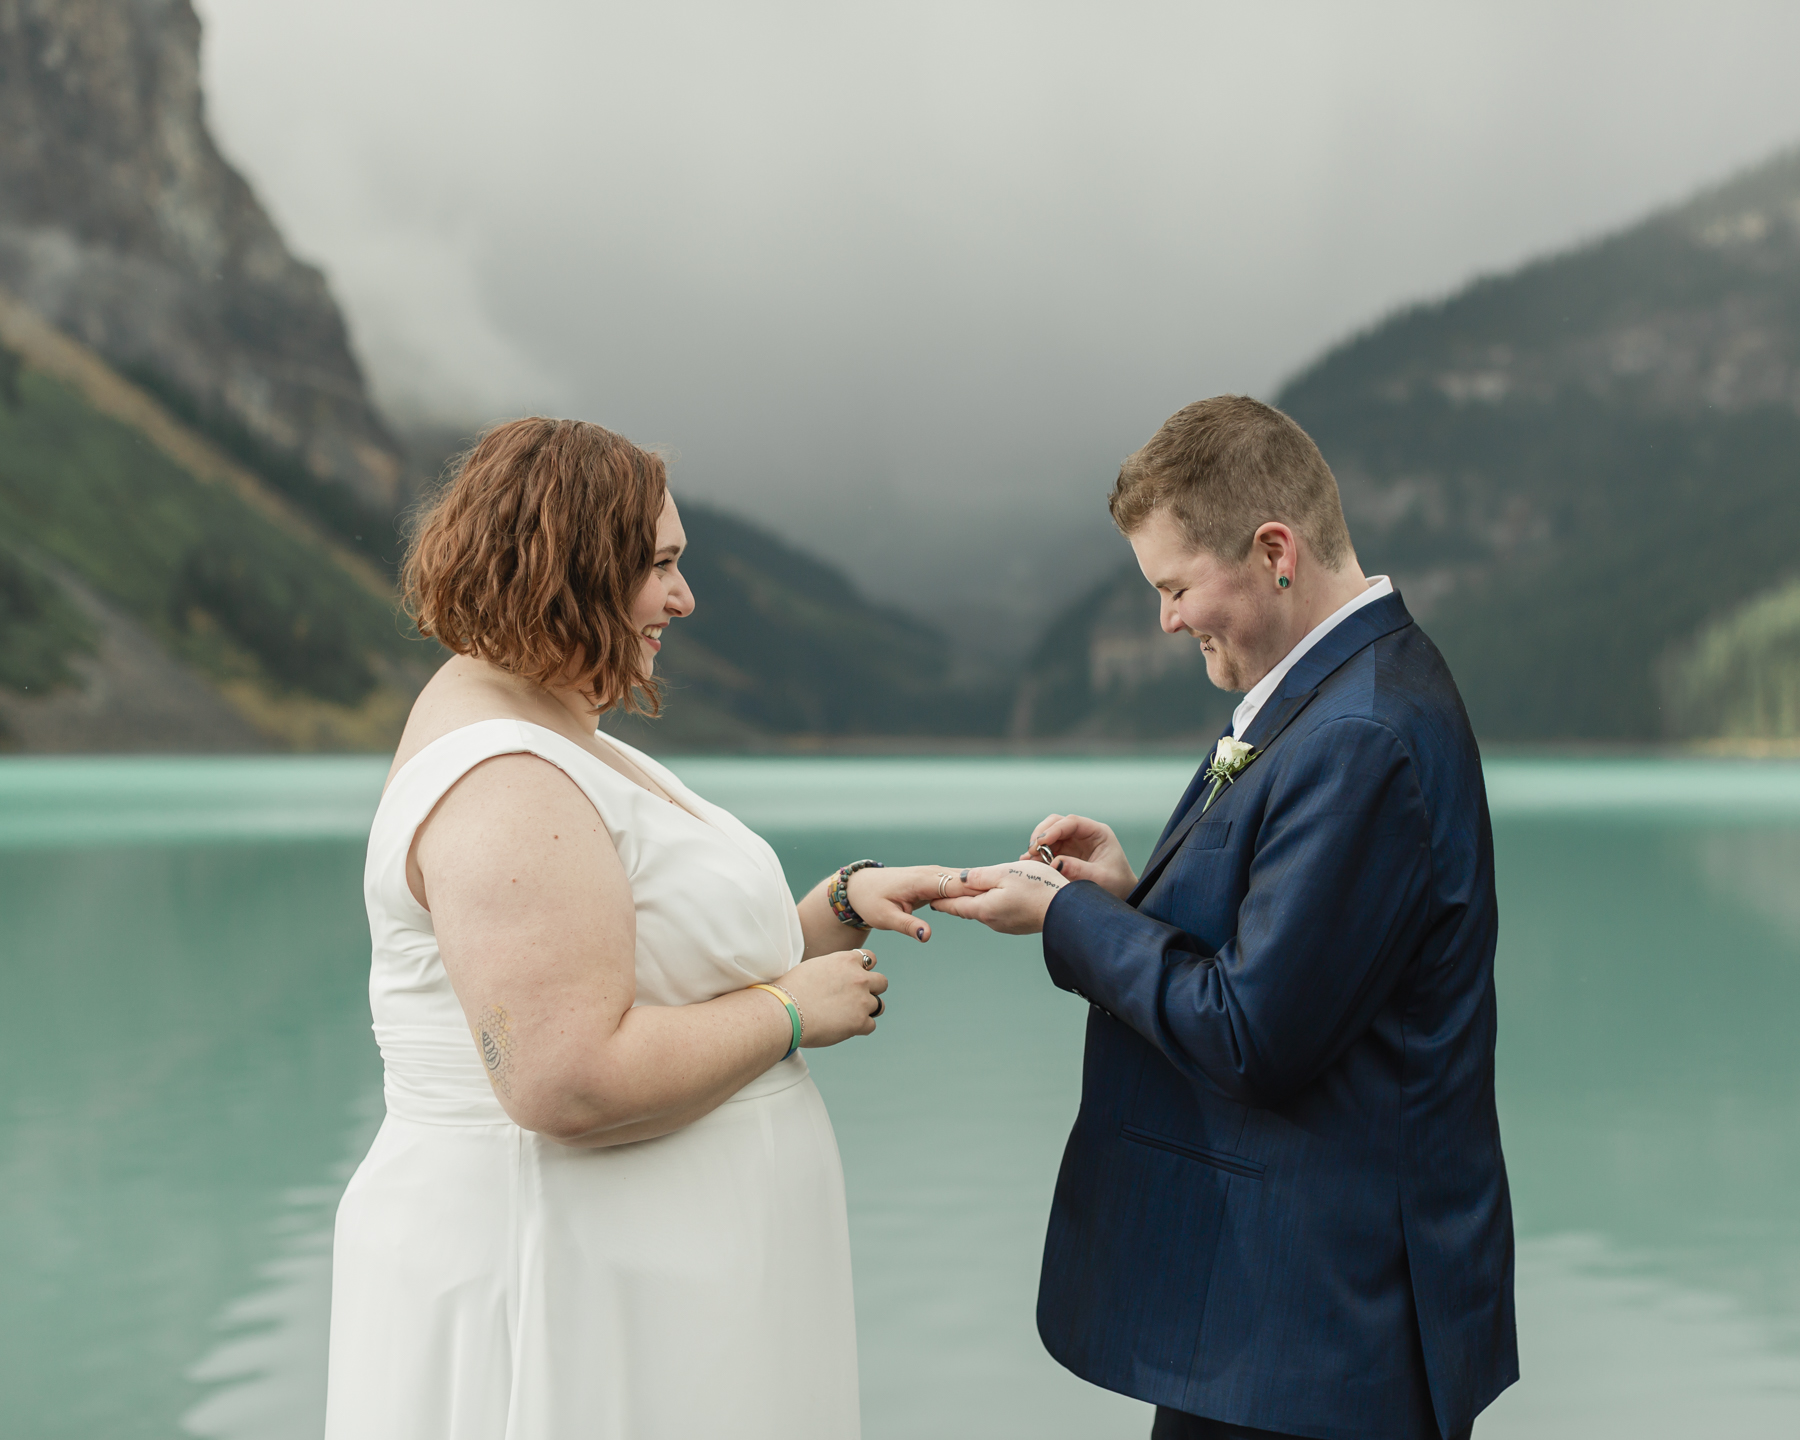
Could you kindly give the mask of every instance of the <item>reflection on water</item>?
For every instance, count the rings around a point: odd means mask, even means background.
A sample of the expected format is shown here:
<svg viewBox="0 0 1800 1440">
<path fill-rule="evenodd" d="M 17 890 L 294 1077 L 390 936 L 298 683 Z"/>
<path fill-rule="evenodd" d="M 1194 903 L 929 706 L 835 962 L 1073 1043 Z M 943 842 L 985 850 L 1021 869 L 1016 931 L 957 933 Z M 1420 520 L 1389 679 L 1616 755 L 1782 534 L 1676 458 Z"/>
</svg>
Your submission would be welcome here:
<svg viewBox="0 0 1800 1440">
<path fill-rule="evenodd" d="M 322 1424 L 330 1291 L 332 1218 L 348 1169 L 333 1184 L 289 1190 L 280 1197 L 284 1214 L 268 1231 L 274 1258 L 257 1266 L 253 1290 L 225 1307 L 216 1321 L 221 1338 L 187 1373 L 188 1379 L 208 1387 L 207 1396 L 181 1417 L 181 1429 L 192 1435 L 232 1440 L 316 1440 Z"/>
<path fill-rule="evenodd" d="M 1501 1106 L 1521 1239 L 1521 1350 L 1528 1377 L 1483 1426 L 1485 1436 L 1588 1435 L 1582 1417 L 1632 1418 L 1638 1435 L 1709 1433 L 1748 1436 L 1800 1434 L 1800 1058 L 1800 941 L 1795 914 L 1800 828 L 1651 823 L 1510 821 L 1502 829 Z"/>
<path fill-rule="evenodd" d="M 383 1113 L 378 1087 L 365 1093 L 357 1103 L 344 1158 L 331 1172 L 329 1183 L 286 1190 L 278 1197 L 278 1211 L 266 1229 L 272 1258 L 257 1266 L 253 1289 L 224 1307 L 215 1325 L 219 1339 L 187 1373 L 187 1379 L 207 1387 L 206 1397 L 180 1418 L 183 1432 L 216 1440 L 317 1440 L 323 1423 L 330 1298 L 332 1233 L 337 1205 L 344 1187 L 375 1134 Z"/>
<path fill-rule="evenodd" d="M 1523 1381 L 1501 1397 L 1475 1428 L 1483 1440 L 1592 1440 L 1598 1436 L 1669 1437 L 1792 1437 L 1800 1420 L 1800 1357 L 1776 1345 L 1768 1329 L 1730 1294 L 1670 1281 L 1657 1255 L 1624 1251 L 1598 1235 L 1565 1234 L 1521 1239 L 1517 1275 Z"/>
<path fill-rule="evenodd" d="M 360 856 L 344 843 L 9 852 L 0 858 L 0 965 L 7 979 L 9 1061 L 0 1127 L 0 1281 L 9 1302 L 0 1313 L 0 1385 L 12 1433 L 37 1437 L 166 1437 L 204 1391 L 185 1376 L 214 1342 L 223 1310 L 280 1251 L 274 1225 L 286 1191 L 330 1182 L 364 1099 L 380 1081 L 360 996 L 366 984 L 367 927 L 360 913 Z"/>
<path fill-rule="evenodd" d="M 0 1122 L 0 1375 L 10 1433 L 48 1439 L 188 1434 L 246 1440 L 318 1434 L 331 1207 L 379 1114 L 379 1064 L 367 1027 L 359 839 L 383 768 L 365 761 L 129 763 L 0 765 L 0 953 L 10 1005 L 8 1082 Z M 1800 1434 L 1800 884 L 1800 768 L 1499 762 L 1491 768 L 1502 887 L 1501 1110 L 1517 1208 L 1523 1380 L 1476 1427 L 1485 1439 Z M 948 922 L 930 947 L 885 939 L 894 1011 L 875 1039 L 813 1056 L 841 1137 L 852 1209 L 869 1440 L 932 1436 L 1142 1437 L 1145 1409 L 1072 1380 L 1043 1355 L 1032 1329 L 1032 1300 L 1047 1197 L 1076 1093 L 1082 1006 L 1045 984 L 1035 946 Z M 1140 856 L 1186 776 L 1177 760 L 1123 761 L 691 761 L 689 779 L 769 831 L 798 883 L 855 854 L 962 862 L 1016 848 L 1016 829 L 1052 807 L 1120 814 Z M 108 788 L 134 796 L 120 831 L 107 830 Z M 165 837 L 155 827 L 171 795 L 185 798 Z M 846 794 L 877 822 L 854 829 Z"/>
<path fill-rule="evenodd" d="M 1784 1344 L 1800 1337 L 1800 1048 L 1800 950 L 1782 915 L 1794 885 L 1751 898 L 1743 885 L 1773 855 L 1795 856 L 1800 832 L 1517 824 L 1504 830 L 1501 1080 L 1503 1132 L 1515 1161 L 1513 1186 L 1523 1234 L 1601 1234 L 1626 1251 L 1656 1256 L 1664 1273 L 1686 1286 L 1721 1289 L 1768 1322 Z"/>
</svg>

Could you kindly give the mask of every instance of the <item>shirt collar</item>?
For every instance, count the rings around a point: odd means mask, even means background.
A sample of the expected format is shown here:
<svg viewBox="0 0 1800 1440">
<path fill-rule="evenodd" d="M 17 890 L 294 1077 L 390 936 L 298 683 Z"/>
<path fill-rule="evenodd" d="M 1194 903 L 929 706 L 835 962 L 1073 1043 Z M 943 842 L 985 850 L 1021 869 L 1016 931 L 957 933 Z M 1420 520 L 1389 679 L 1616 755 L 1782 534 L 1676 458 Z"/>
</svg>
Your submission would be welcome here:
<svg viewBox="0 0 1800 1440">
<path fill-rule="evenodd" d="M 1356 611 L 1394 592 L 1390 576 L 1370 577 L 1366 590 L 1341 607 L 1307 634 L 1249 691 L 1234 711 L 1232 729 L 1233 737 L 1242 738 L 1262 708 L 1277 691 L 1292 669 L 1306 653 L 1335 628 Z"/>
</svg>

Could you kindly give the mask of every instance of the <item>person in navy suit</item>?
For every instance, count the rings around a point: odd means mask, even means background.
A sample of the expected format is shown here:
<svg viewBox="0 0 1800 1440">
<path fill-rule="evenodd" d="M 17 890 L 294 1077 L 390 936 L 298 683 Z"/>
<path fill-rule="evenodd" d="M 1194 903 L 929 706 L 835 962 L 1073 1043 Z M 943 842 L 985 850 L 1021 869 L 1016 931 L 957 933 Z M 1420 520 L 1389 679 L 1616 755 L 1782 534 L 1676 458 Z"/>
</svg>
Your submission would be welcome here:
<svg viewBox="0 0 1800 1440">
<path fill-rule="evenodd" d="M 1448 667 L 1385 577 L 1365 578 L 1351 545 L 1334 476 L 1311 439 L 1288 416 L 1245 396 L 1221 396 L 1183 408 L 1122 467 L 1109 505 L 1161 602 L 1162 629 L 1198 641 L 1212 683 L 1246 696 L 1137 875 L 1110 827 L 1087 817 L 1051 814 L 1033 833 L 1027 857 L 949 881 L 940 908 L 1009 933 L 1039 933 L 1051 981 L 1090 1002 L 1081 1103 L 1057 1181 L 1039 1289 L 1038 1329 L 1051 1356 L 1088 1381 L 1156 1404 L 1155 1440 L 1284 1436 L 1334 1440 L 1422 1440 L 1469 1435 L 1474 1417 L 1517 1377 L 1511 1216 L 1494 1089 L 1496 908 L 1490 824 L 1477 745 Z"/>
</svg>

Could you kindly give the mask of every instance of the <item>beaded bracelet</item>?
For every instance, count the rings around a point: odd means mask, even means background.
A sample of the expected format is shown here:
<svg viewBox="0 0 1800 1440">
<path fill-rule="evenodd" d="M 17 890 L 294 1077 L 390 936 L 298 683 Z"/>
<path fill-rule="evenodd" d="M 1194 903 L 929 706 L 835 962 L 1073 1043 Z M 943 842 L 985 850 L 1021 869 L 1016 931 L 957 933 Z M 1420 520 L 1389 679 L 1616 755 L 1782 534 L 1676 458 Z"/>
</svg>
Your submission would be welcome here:
<svg viewBox="0 0 1800 1440">
<path fill-rule="evenodd" d="M 748 987 L 766 991 L 780 1000 L 788 1011 L 792 1032 L 791 1046 L 782 1058 L 785 1063 L 800 1047 L 803 1036 L 804 1024 L 803 1016 L 796 1002 L 784 988 L 768 983 L 758 983 Z"/>
<path fill-rule="evenodd" d="M 857 929 L 870 929 L 867 923 L 850 904 L 847 887 L 850 876 L 859 870 L 866 868 L 884 868 L 883 863 L 872 859 L 863 859 L 842 867 L 827 892 L 828 903 L 836 918 L 845 925 Z"/>
</svg>

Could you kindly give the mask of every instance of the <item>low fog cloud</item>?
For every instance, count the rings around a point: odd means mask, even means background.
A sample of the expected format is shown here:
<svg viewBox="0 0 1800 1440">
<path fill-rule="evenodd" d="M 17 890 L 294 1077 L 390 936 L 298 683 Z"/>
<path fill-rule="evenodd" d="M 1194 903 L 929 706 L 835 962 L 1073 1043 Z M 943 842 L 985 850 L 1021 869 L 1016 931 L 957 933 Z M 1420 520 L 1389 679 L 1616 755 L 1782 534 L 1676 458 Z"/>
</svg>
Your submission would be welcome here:
<svg viewBox="0 0 1800 1440">
<path fill-rule="evenodd" d="M 1400 304 L 1627 221 L 1800 137 L 1792 57 L 1800 51 L 1800 8 L 1789 4 L 1192 4 L 602 4 L 560 0 L 200 0 L 213 125 L 300 252 L 327 268 L 384 404 L 400 419 L 478 420 L 538 409 L 578 414 L 674 450 L 677 491 L 716 499 L 840 560 L 871 592 L 1001 639 L 1026 635 L 1120 549 L 1099 502 L 1118 460 L 1181 403 L 1226 389 L 1266 394 L 1328 344 Z"/>
</svg>

